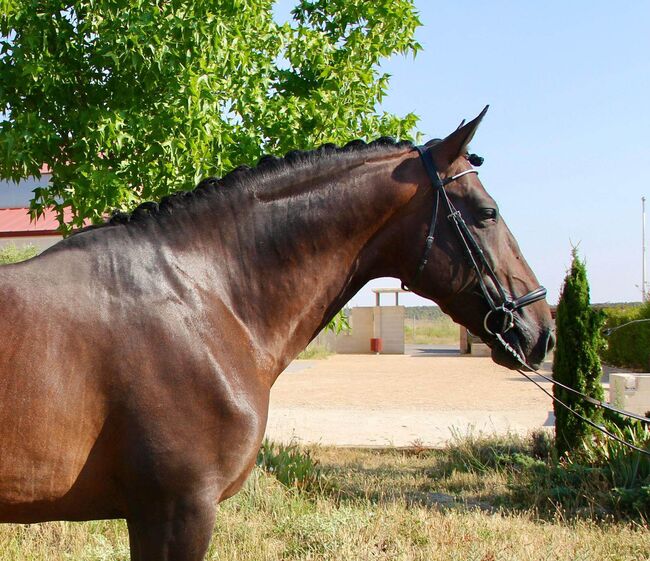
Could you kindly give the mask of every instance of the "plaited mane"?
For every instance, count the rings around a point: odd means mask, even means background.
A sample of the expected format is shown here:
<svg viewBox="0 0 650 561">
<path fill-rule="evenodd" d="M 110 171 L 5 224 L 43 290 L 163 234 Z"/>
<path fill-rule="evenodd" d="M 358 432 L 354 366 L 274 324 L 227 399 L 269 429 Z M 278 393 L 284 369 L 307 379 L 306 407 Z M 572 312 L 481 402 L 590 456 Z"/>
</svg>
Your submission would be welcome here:
<svg viewBox="0 0 650 561">
<path fill-rule="evenodd" d="M 250 185 L 259 183 L 275 175 L 293 172 L 318 164 L 324 165 L 338 159 L 346 160 L 346 156 L 354 156 L 366 152 L 370 154 L 379 153 L 388 149 L 412 147 L 412 143 L 407 141 L 398 141 L 390 137 L 382 137 L 369 143 L 359 140 L 354 140 L 342 147 L 331 144 L 325 144 L 311 151 L 290 151 L 282 158 L 269 155 L 262 156 L 255 167 L 243 165 L 236 168 L 221 178 L 208 177 L 204 179 L 192 191 L 182 191 L 163 197 L 160 202 L 143 202 L 130 212 L 116 212 L 103 224 L 90 226 L 75 231 L 74 234 L 105 227 L 105 226 L 145 221 L 152 217 L 186 207 L 194 199 L 201 197 L 208 197 L 217 190 L 233 188 L 245 188 Z"/>
</svg>

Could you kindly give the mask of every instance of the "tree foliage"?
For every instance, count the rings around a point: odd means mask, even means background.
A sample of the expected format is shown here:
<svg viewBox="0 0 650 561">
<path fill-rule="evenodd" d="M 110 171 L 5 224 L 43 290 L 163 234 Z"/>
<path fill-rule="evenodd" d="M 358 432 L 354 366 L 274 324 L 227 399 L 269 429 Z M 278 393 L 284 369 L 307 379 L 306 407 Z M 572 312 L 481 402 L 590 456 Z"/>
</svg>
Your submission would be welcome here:
<svg viewBox="0 0 650 561">
<path fill-rule="evenodd" d="M 635 368 L 641 370 L 647 369 L 650 365 L 650 302 L 646 302 L 642 305 L 621 305 L 605 309 L 606 319 L 606 327 L 611 329 L 620 326 L 624 326 L 620 329 L 614 329 L 607 339 L 607 345 L 601 355 L 604 361 L 611 365 L 628 368 Z"/>
<path fill-rule="evenodd" d="M 602 311 L 594 310 L 590 305 L 589 287 L 585 264 L 580 259 L 574 247 L 572 254 L 572 263 L 565 279 L 557 309 L 556 324 L 557 341 L 553 363 L 553 375 L 554 379 L 602 402 L 604 395 L 601 383 L 602 370 L 599 354 L 605 344 L 601 331 L 604 322 L 604 315 Z M 555 402 L 554 406 L 555 414 L 556 445 L 559 455 L 578 450 L 591 432 L 589 425 L 579 419 Z M 576 396 L 554 385 L 554 395 L 579 413 L 595 422 L 599 422 L 603 419 L 599 409 Z"/>
<path fill-rule="evenodd" d="M 36 174 L 43 163 L 52 168 L 51 182 L 36 189 L 31 211 L 39 215 L 47 206 L 57 209 L 63 230 L 63 207 L 72 208 L 74 226 L 88 219 L 98 222 L 107 211 L 126 210 L 142 200 L 154 200 L 173 191 L 192 188 L 203 176 L 221 175 L 238 164 L 254 164 L 263 153 L 282 154 L 294 148 L 309 149 L 326 142 L 343 143 L 355 138 L 372 138 L 386 134 L 406 138 L 417 122 L 413 114 L 399 117 L 376 110 L 387 88 L 388 76 L 379 70 L 380 61 L 396 53 L 415 53 L 419 47 L 413 36 L 419 21 L 411 0 L 301 0 L 294 9 L 292 22 L 280 24 L 273 19 L 273 0 L 83 0 L 73 3 L 56 0 L 1 0 L 3 8 L 0 18 L 0 110 L 6 118 L 0 124 L 0 177 L 8 180 Z"/>
</svg>

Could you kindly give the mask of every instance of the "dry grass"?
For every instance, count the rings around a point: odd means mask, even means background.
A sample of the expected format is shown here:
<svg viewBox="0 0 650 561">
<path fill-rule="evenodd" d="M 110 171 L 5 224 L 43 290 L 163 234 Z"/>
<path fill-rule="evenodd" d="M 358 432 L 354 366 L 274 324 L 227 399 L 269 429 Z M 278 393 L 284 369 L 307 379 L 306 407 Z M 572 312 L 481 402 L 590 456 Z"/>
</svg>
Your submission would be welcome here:
<svg viewBox="0 0 650 561">
<path fill-rule="evenodd" d="M 449 344 L 458 343 L 459 339 L 459 326 L 452 321 L 448 316 L 442 316 L 435 319 L 412 319 L 406 318 L 404 327 L 405 333 L 405 343 L 410 344 Z"/>
<path fill-rule="evenodd" d="M 6 561 L 92 561 L 125 561 L 129 559 L 128 546 L 128 539 L 125 522 L 119 521 L 101 521 L 99 522 L 77 523 L 54 522 L 45 524 L 27 525 L 0 525 L 0 561 Z"/>
<path fill-rule="evenodd" d="M 639 523 L 599 522 L 586 518 L 568 518 L 560 513 L 541 519 L 533 509 L 496 507 L 498 497 L 509 494 L 507 479 L 498 470 L 482 474 L 454 469 L 451 455 L 414 448 L 406 451 L 315 448 L 312 453 L 320 462 L 324 474 L 320 485 L 308 492 L 287 488 L 274 477 L 256 468 L 243 491 L 221 506 L 208 559 L 245 561 L 306 559 L 327 561 L 382 560 L 474 560 L 479 561 L 540 560 L 567 561 L 586 560 L 646 560 L 650 558 L 650 534 L 647 527 Z M 84 524 L 55 523 L 29 526 L 17 525 L 0 526 L 0 561 L 127 560 L 128 556 L 126 529 L 123 522 L 96 522 Z"/>
</svg>

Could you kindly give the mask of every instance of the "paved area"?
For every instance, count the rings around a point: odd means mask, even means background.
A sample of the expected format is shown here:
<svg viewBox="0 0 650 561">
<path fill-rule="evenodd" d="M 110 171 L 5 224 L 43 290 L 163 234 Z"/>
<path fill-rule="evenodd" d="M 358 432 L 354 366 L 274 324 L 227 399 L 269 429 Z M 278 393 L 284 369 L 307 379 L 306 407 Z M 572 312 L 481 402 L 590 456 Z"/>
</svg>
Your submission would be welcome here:
<svg viewBox="0 0 650 561">
<path fill-rule="evenodd" d="M 319 361 L 294 361 L 280 377 L 272 390 L 267 435 L 274 440 L 353 446 L 406 446 L 416 443 L 428 446 L 440 446 L 452 438 L 453 432 L 527 433 L 535 429 L 554 426 L 551 399 L 519 374 L 494 364 L 489 358 L 460 356 L 448 348 L 421 347 L 409 348 L 406 355 L 335 355 Z M 550 362 L 543 366 L 545 373 L 550 373 Z M 548 390 L 550 384 L 539 379 Z"/>
</svg>

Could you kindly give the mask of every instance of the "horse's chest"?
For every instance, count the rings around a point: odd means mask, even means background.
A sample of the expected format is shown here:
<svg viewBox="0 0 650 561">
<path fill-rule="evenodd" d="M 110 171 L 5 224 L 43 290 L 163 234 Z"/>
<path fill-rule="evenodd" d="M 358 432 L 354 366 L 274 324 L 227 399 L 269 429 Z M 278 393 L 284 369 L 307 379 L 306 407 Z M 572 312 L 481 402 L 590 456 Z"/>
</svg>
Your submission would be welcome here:
<svg viewBox="0 0 650 561">
<path fill-rule="evenodd" d="M 196 486 L 208 486 L 214 489 L 215 498 L 222 498 L 234 493 L 245 479 L 253 465 L 265 430 L 268 410 L 269 391 L 257 383 L 242 383 L 238 379 L 214 378 L 208 383 L 197 376 L 188 378 L 184 386 L 157 389 L 154 396 L 150 392 L 141 396 L 142 402 L 137 404 L 132 413 L 137 417 L 137 430 L 132 430 L 125 460 L 131 471 L 134 465 L 141 466 L 140 477 L 165 482 L 171 482 L 175 487 Z"/>
</svg>

